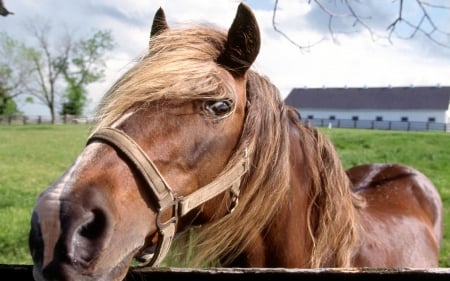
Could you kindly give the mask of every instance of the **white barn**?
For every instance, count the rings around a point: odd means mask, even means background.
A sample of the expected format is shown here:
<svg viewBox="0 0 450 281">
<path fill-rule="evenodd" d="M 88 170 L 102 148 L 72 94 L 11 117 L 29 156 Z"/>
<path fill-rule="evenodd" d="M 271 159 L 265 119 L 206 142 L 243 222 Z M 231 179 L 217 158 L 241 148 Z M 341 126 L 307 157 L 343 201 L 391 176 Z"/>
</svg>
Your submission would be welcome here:
<svg viewBox="0 0 450 281">
<path fill-rule="evenodd" d="M 444 123 L 450 123 L 450 87 L 438 87 L 397 87 L 363 88 L 294 88 L 286 98 L 285 103 L 293 106 L 298 109 L 303 118 L 313 119 L 346 120 L 392 121 L 411 122 Z"/>
</svg>

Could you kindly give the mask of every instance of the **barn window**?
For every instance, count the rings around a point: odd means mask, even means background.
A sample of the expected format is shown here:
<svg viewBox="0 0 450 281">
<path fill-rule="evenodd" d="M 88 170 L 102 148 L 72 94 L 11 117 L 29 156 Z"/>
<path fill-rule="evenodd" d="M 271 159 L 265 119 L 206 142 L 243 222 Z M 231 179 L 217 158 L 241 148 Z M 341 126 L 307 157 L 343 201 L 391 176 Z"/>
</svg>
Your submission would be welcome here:
<svg viewBox="0 0 450 281">
<path fill-rule="evenodd" d="M 408 122 L 408 117 L 401 117 L 401 121 L 404 122 Z"/>
<path fill-rule="evenodd" d="M 337 118 L 333 115 L 330 115 L 329 118 L 330 120 L 334 120 Z"/>
<path fill-rule="evenodd" d="M 314 119 L 314 115 L 308 115 L 307 118 L 310 119 Z"/>
<path fill-rule="evenodd" d="M 428 120 L 428 122 L 435 122 L 436 121 L 435 117 L 429 117 Z"/>
<path fill-rule="evenodd" d="M 359 119 L 359 117 L 357 116 L 353 116 L 352 119 L 354 121 L 358 121 Z"/>
<path fill-rule="evenodd" d="M 376 116 L 376 121 L 383 121 L 383 117 L 381 116 Z"/>
</svg>

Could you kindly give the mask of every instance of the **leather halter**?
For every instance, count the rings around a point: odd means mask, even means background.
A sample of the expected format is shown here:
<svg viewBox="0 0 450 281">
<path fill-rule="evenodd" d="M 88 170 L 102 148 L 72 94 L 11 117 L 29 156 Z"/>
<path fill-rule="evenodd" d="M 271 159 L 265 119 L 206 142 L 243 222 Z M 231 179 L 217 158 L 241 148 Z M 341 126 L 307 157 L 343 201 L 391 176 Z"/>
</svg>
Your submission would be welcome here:
<svg viewBox="0 0 450 281">
<path fill-rule="evenodd" d="M 229 170 L 210 183 L 200 188 L 194 192 L 184 197 L 175 195 L 171 188 L 164 179 L 153 162 L 147 156 L 139 145 L 123 131 L 109 127 L 98 129 L 88 140 L 87 145 L 95 141 L 101 141 L 113 146 L 120 151 L 132 162 L 143 177 L 156 201 L 158 213 L 156 223 L 159 235 L 155 251 L 150 257 L 144 257 L 145 262 L 145 266 L 158 266 L 168 252 L 176 232 L 176 225 L 179 217 L 185 216 L 188 212 L 225 191 L 230 190 L 235 200 L 233 208 L 237 205 L 237 200 L 240 190 L 241 178 L 248 170 L 248 156 L 246 152 L 243 159 Z M 161 221 L 161 215 L 172 208 L 172 217 L 165 221 Z"/>
</svg>

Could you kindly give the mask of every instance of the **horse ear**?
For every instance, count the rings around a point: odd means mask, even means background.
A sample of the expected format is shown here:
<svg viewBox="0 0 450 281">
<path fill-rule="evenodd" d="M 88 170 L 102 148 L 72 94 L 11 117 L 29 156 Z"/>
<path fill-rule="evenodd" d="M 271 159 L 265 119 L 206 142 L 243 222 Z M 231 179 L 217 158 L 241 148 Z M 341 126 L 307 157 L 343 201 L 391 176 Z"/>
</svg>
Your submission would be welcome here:
<svg viewBox="0 0 450 281">
<path fill-rule="evenodd" d="M 218 57 L 217 62 L 234 74 L 238 76 L 243 76 L 255 60 L 259 52 L 261 42 L 260 39 L 260 31 L 255 17 L 253 13 L 247 5 L 240 3 L 235 18 L 228 32 L 227 41 L 225 44 L 225 49 L 222 54 Z"/>
<path fill-rule="evenodd" d="M 165 14 L 162 8 L 160 7 L 155 14 L 152 25 L 151 29 L 150 38 L 159 34 L 164 31 L 169 29 L 169 27 L 167 23 Z"/>
</svg>

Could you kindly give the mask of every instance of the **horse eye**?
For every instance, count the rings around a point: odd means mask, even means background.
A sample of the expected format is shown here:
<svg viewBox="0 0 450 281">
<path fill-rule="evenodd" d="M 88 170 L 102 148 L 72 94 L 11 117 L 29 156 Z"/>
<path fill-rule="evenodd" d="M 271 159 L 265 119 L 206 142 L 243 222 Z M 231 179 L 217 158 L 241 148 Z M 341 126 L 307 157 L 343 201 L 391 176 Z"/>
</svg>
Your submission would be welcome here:
<svg viewBox="0 0 450 281">
<path fill-rule="evenodd" d="M 221 117 L 231 112 L 232 106 L 232 102 L 229 100 L 222 100 L 216 101 L 218 100 L 214 100 L 212 101 L 206 101 L 204 104 L 204 109 L 210 114 Z"/>
</svg>

